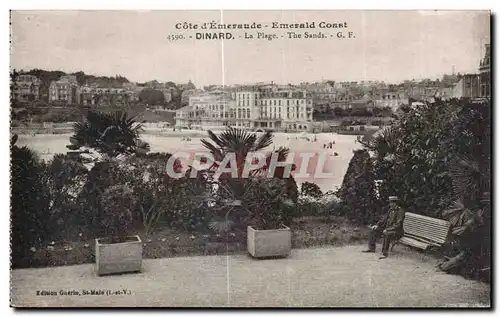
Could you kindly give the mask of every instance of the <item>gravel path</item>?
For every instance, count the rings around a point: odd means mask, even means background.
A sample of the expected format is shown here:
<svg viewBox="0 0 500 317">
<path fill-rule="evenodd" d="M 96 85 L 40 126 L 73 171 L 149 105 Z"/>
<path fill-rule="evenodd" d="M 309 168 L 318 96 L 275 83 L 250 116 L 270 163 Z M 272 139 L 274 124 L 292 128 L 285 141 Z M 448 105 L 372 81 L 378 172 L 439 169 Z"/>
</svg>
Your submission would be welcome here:
<svg viewBox="0 0 500 317">
<path fill-rule="evenodd" d="M 434 259 L 398 246 L 387 260 L 378 260 L 378 254 L 361 253 L 363 246 L 351 246 L 293 250 L 287 259 L 255 260 L 245 255 L 227 256 L 205 256 L 144 260 L 142 273 L 99 277 L 95 276 L 93 264 L 49 268 L 13 270 L 11 274 L 11 305 L 19 307 L 103 307 L 107 306 L 170 307 L 186 306 L 201 307 L 222 307 L 226 306 L 251 307 L 395 307 L 490 306 L 490 285 L 475 281 L 467 280 L 460 276 L 444 274 L 436 270 Z M 116 295 L 83 295 L 84 290 L 118 291 Z M 54 292 L 59 295 L 37 296 L 37 291 Z M 61 291 L 73 291 L 81 295 L 60 295 Z"/>
</svg>

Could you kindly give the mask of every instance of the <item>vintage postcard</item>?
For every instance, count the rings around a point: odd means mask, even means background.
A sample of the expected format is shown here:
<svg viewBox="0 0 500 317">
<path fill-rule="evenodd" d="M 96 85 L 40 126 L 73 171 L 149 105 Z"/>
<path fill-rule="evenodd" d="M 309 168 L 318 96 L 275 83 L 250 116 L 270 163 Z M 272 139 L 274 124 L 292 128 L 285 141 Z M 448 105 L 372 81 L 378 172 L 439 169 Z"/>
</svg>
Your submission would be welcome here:
<svg viewBox="0 0 500 317">
<path fill-rule="evenodd" d="M 491 307 L 491 201 L 491 62 L 490 11 L 371 11 L 283 10 L 245 11 L 229 10 L 195 11 L 15 10 L 10 12 L 11 32 L 10 172 L 11 176 L 11 307 L 38 307 L 407 307 Z"/>
</svg>

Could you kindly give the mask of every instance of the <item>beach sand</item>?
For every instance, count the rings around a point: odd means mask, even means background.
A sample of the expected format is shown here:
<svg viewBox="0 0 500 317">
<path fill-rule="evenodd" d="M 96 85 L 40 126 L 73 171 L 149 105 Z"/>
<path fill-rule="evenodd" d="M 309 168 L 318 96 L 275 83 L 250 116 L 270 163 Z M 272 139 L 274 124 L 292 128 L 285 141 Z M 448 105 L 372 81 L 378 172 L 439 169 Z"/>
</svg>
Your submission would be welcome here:
<svg viewBox="0 0 500 317">
<path fill-rule="evenodd" d="M 313 182 L 319 185 L 323 191 L 334 190 L 341 184 L 354 150 L 362 148 L 360 144 L 355 142 L 356 135 L 342 135 L 331 133 L 316 133 L 316 142 L 314 142 L 314 133 L 274 133 L 273 144 L 265 150 L 269 151 L 283 146 L 289 148 L 291 153 L 294 153 L 294 161 L 300 170 L 301 162 L 305 162 L 298 153 L 311 153 L 317 156 L 322 154 L 325 159 L 321 172 L 329 175 L 322 178 L 314 176 L 318 166 L 317 159 L 311 159 L 307 171 L 311 177 L 295 176 L 299 185 L 305 181 Z M 151 152 L 165 152 L 172 153 L 185 152 L 189 153 L 206 152 L 200 141 L 203 138 L 207 138 L 207 133 L 203 131 L 192 130 L 174 131 L 170 129 L 147 129 L 140 137 L 151 145 Z M 38 153 L 41 159 L 50 160 L 54 154 L 68 152 L 67 147 L 71 134 L 40 134 L 34 135 L 20 134 L 17 142 L 19 146 L 27 145 Z M 322 145 L 330 142 L 335 142 L 331 149 L 324 149 Z M 338 156 L 334 156 L 334 152 L 338 152 Z"/>
</svg>

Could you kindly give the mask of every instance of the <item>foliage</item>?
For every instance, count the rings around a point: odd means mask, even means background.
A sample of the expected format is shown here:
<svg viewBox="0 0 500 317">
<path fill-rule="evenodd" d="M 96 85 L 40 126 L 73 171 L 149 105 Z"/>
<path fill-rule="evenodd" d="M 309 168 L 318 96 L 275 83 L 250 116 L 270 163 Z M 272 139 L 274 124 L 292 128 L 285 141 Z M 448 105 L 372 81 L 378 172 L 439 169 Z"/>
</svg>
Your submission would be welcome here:
<svg viewBox="0 0 500 317">
<path fill-rule="evenodd" d="M 144 88 L 139 94 L 139 99 L 142 103 L 150 105 L 161 105 L 165 104 L 165 97 L 162 91 L 153 89 L 151 88 Z"/>
<path fill-rule="evenodd" d="M 81 161 L 73 159 L 64 154 L 56 154 L 48 164 L 44 170 L 43 177 L 44 181 L 43 185 L 47 192 L 51 217 L 53 226 L 54 234 L 58 233 L 59 237 L 64 235 L 73 234 L 79 229 L 74 226 L 74 221 L 78 219 L 77 199 L 87 179 L 88 171 Z"/>
<path fill-rule="evenodd" d="M 435 103 L 417 103 L 400 108 L 393 126 L 367 142 L 362 142 L 375 155 L 374 166 L 376 179 L 382 180 L 381 196 L 396 195 L 400 197 L 400 201 L 405 210 L 436 217 L 450 219 L 453 236 L 451 243 L 455 244 L 460 253 L 441 266 L 445 271 L 451 271 L 459 267 L 465 267 L 477 271 L 478 267 L 489 265 L 490 218 L 489 205 L 481 203 L 482 194 L 490 192 L 491 154 L 490 102 L 486 100 L 475 101 L 467 99 L 445 101 L 437 99 Z"/>
<path fill-rule="evenodd" d="M 312 216 L 327 217 L 337 215 L 341 212 L 341 199 L 333 192 L 328 192 L 318 197 L 315 197 L 308 195 L 303 194 L 299 197 L 297 205 L 296 217 L 307 217 Z"/>
<path fill-rule="evenodd" d="M 85 183 L 82 189 L 78 194 L 76 205 L 77 210 L 77 216 L 73 224 L 80 226 L 80 228 L 92 237 L 100 237 L 106 234 L 106 229 L 103 222 L 104 213 L 104 209 L 102 205 L 102 197 L 107 188 L 118 185 L 127 184 L 127 174 L 125 169 L 115 160 L 105 160 L 100 162 L 96 162 L 92 168 L 88 172 Z"/>
<path fill-rule="evenodd" d="M 145 152 L 149 151 L 149 144 L 140 140 L 140 134 L 142 131 L 142 123 L 136 122 L 134 117 L 127 117 L 127 113 L 120 111 L 111 114 L 99 112 L 89 111 L 84 121 L 74 124 L 74 135 L 70 138 L 71 144 L 67 147 L 73 150 L 83 147 L 88 147 L 96 150 L 100 153 L 112 158 L 122 154 L 128 155 L 139 152 Z"/>
<path fill-rule="evenodd" d="M 237 179 L 232 178 L 229 172 L 221 175 L 221 179 L 230 185 L 236 199 L 244 193 L 241 180 L 244 176 L 245 164 L 252 163 L 247 161 L 249 153 L 263 152 L 267 147 L 271 145 L 273 136 L 271 131 L 267 131 L 258 137 L 256 133 L 249 133 L 245 130 L 229 127 L 218 136 L 209 129 L 208 133 L 210 141 L 203 139 L 201 141 L 204 147 L 213 155 L 214 162 L 211 171 L 221 166 L 228 154 L 234 154 L 237 174 Z M 289 153 L 287 148 L 281 147 L 270 153 L 263 153 L 265 162 L 261 168 L 252 171 L 247 175 L 250 177 L 260 175 L 266 175 L 272 167 L 271 162 L 272 155 L 277 155 L 277 160 L 281 162 L 286 160 Z M 273 177 L 284 178 L 285 167 L 278 166 L 275 167 Z M 230 163 L 223 167 L 231 167 Z M 254 163 L 260 159 L 254 158 Z"/>
<path fill-rule="evenodd" d="M 29 248 L 33 246 L 38 247 L 52 233 L 48 229 L 49 208 L 47 194 L 43 185 L 43 180 L 42 175 L 44 167 L 33 150 L 26 147 L 19 147 L 15 144 L 17 140 L 17 135 L 14 135 L 11 140 L 11 163 L 10 167 L 11 181 L 11 240 L 12 264 L 14 267 L 18 265 L 18 261 L 29 252 Z"/>
<path fill-rule="evenodd" d="M 120 238 L 126 237 L 131 231 L 133 223 L 133 208 L 135 204 L 136 197 L 133 194 L 133 190 L 128 186 L 123 184 L 111 186 L 105 189 L 101 197 L 101 203 L 104 215 L 102 221 L 106 236 L 111 238 L 113 242 L 120 242 Z"/>
<path fill-rule="evenodd" d="M 373 223 L 380 215 L 379 201 L 376 195 L 375 176 L 373 168 L 372 160 L 367 150 L 356 150 L 353 157 L 350 162 L 342 184 L 338 194 L 341 199 L 347 218 L 363 224 Z"/>
<path fill-rule="evenodd" d="M 246 197 L 245 206 L 250 213 L 250 219 L 249 223 L 259 229 L 265 230 L 268 229 L 277 229 L 284 225 L 289 225 L 294 215 L 296 208 L 296 204 L 289 196 L 287 192 L 285 180 L 276 178 L 271 179 L 257 178 L 250 178 L 247 183 L 248 193 Z"/>
<path fill-rule="evenodd" d="M 409 211 L 436 217 L 454 201 L 456 197 L 453 192 L 453 181 L 451 175 L 451 166 L 456 166 L 453 162 L 469 157 L 473 154 L 488 152 L 480 148 L 481 140 L 488 142 L 484 137 L 484 133 L 479 131 L 479 123 L 483 117 L 488 121 L 483 113 L 487 106 L 476 105 L 466 101 L 453 100 L 448 102 L 438 100 L 437 102 L 407 107 L 400 114 L 393 126 L 365 144 L 369 150 L 373 152 L 376 158 L 374 167 L 377 179 L 383 180 L 381 194 L 385 198 L 386 194 L 399 196 L 402 206 Z M 490 169 L 486 166 L 485 171 Z"/>
<path fill-rule="evenodd" d="M 231 221 L 235 223 L 235 227 L 245 227 L 249 219 L 251 212 L 248 206 L 252 205 L 251 199 L 254 199 L 254 195 L 253 188 L 256 184 L 254 178 L 264 177 L 267 178 L 271 168 L 274 168 L 273 178 L 283 179 L 282 184 L 287 197 L 296 203 L 298 198 L 298 191 L 296 183 L 292 176 L 285 177 L 285 167 L 281 166 L 273 167 L 271 159 L 273 154 L 277 156 L 277 161 L 285 161 L 289 153 L 288 149 L 281 147 L 270 153 L 263 152 L 272 142 L 273 135 L 271 131 L 268 131 L 259 136 L 253 133 L 249 133 L 244 130 L 229 127 L 218 136 L 211 131 L 208 131 L 210 141 L 206 140 L 202 140 L 203 146 L 209 150 L 214 159 L 214 163 L 211 169 L 209 169 L 210 175 L 213 179 L 215 170 L 224 163 L 224 158 L 229 154 L 233 154 L 236 165 L 237 177 L 234 179 L 230 173 L 222 173 L 218 178 L 213 180 L 217 185 L 217 189 L 213 196 L 218 205 L 214 213 L 215 218 L 227 222 L 226 216 L 231 214 Z M 257 152 L 263 153 L 262 158 L 255 158 L 255 160 L 263 159 L 265 161 L 262 167 L 253 171 L 248 174 L 249 178 L 245 178 L 244 172 L 247 161 L 248 154 Z M 234 208 L 225 204 L 229 201 L 234 201 L 239 200 L 244 202 L 243 208 Z M 289 168 L 293 171 L 293 165 Z M 231 167 L 229 164 L 224 167 Z M 278 214 L 282 211 L 277 210 Z"/>
<path fill-rule="evenodd" d="M 201 140 L 204 147 L 209 150 L 213 157 L 218 167 L 229 152 L 235 154 L 238 174 L 238 178 L 242 178 L 243 173 L 246 160 L 249 153 L 263 150 L 272 144 L 272 131 L 267 131 L 259 137 L 253 133 L 249 133 L 245 130 L 229 127 L 218 136 L 210 130 L 208 132 L 210 142 L 204 139 Z"/>
<path fill-rule="evenodd" d="M 179 179 L 173 178 L 168 175 L 166 166 L 168 161 L 172 156 L 167 153 L 149 153 L 144 156 L 130 158 L 128 162 L 133 168 L 130 172 L 130 182 L 135 194 L 138 198 L 138 207 L 141 217 L 141 221 L 145 227 L 147 235 L 153 231 L 156 226 L 161 222 L 166 222 L 172 227 L 180 227 L 186 229 L 192 229 L 197 228 L 206 224 L 207 209 L 205 205 L 194 200 L 193 196 L 201 195 L 205 193 L 205 182 L 203 178 L 191 179 L 186 176 Z M 174 164 L 174 170 L 179 171 L 182 167 L 178 159 Z"/>
<path fill-rule="evenodd" d="M 322 196 L 323 194 L 320 188 L 317 184 L 309 182 L 303 182 L 301 186 L 301 194 L 305 196 L 309 196 L 314 198 L 318 198 Z"/>
</svg>

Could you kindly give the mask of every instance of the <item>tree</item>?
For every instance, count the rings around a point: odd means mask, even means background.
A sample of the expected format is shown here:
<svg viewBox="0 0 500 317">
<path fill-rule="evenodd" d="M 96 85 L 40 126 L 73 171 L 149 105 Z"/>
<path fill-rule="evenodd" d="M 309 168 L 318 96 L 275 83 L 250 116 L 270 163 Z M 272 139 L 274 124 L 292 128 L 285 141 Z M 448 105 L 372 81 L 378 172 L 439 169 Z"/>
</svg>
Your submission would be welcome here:
<svg viewBox="0 0 500 317">
<path fill-rule="evenodd" d="M 16 267 L 21 265 L 22 261 L 29 252 L 31 247 L 41 247 L 51 233 L 48 226 L 49 220 L 49 207 L 47 193 L 43 184 L 43 172 L 44 166 L 39 160 L 35 152 L 26 146 L 20 147 L 16 145 L 18 137 L 14 135 L 11 140 L 11 163 L 10 167 L 11 181 L 11 253 L 12 259 L 11 266 Z"/>
<path fill-rule="evenodd" d="M 452 226 L 453 243 L 458 246 L 459 253 L 441 266 L 444 271 L 452 271 L 461 268 L 477 270 L 480 266 L 489 266 L 490 216 L 489 203 L 485 204 L 484 193 L 490 193 L 491 154 L 490 143 L 491 133 L 490 102 L 486 101 L 474 102 L 468 99 L 444 101 L 438 99 L 433 103 L 416 104 L 402 108 L 392 126 L 365 144 L 375 155 L 374 167 L 377 179 L 382 180 L 381 191 L 399 196 L 402 207 L 409 211 L 434 217 L 449 219 Z"/>
<path fill-rule="evenodd" d="M 150 105 L 163 105 L 165 102 L 165 97 L 162 91 L 153 89 L 151 88 L 144 88 L 139 94 L 139 99 L 142 103 Z"/>
<path fill-rule="evenodd" d="M 341 187 L 337 195 L 341 198 L 345 213 L 347 217 L 359 223 L 367 224 L 374 223 L 380 215 L 380 203 L 377 198 L 376 194 L 375 177 L 372 160 L 367 150 L 356 150 L 353 157 L 350 162 Z"/>
<path fill-rule="evenodd" d="M 79 213 L 77 206 L 77 199 L 79 194 L 82 190 L 88 176 L 88 170 L 80 160 L 76 160 L 63 154 L 56 154 L 48 164 L 44 170 L 44 181 L 43 185 L 47 192 L 49 203 L 53 227 L 51 231 L 59 238 L 66 237 L 70 234 L 74 234 L 82 232 L 80 227 L 74 225 L 78 223 Z"/>
<path fill-rule="evenodd" d="M 71 145 L 66 146 L 70 149 L 76 150 L 82 147 L 87 147 L 93 149 L 102 154 L 112 158 L 121 155 L 128 155 L 140 152 L 145 152 L 149 151 L 149 144 L 140 140 L 140 134 L 142 131 L 142 122 L 136 122 L 135 117 L 127 117 L 127 112 L 118 111 L 111 114 L 99 112 L 89 111 L 84 121 L 74 124 L 74 134 L 70 139 Z"/>
<path fill-rule="evenodd" d="M 340 117 L 345 116 L 346 114 L 346 113 L 343 108 L 336 106 L 338 107 L 335 107 L 333 111 L 334 111 L 335 116 Z"/>
<path fill-rule="evenodd" d="M 271 145 L 273 136 L 271 131 L 267 131 L 258 138 L 256 134 L 246 132 L 245 130 L 229 127 L 218 136 L 209 129 L 208 133 L 210 141 L 203 139 L 201 141 L 203 145 L 212 155 L 215 161 L 214 163 L 216 167 L 220 166 L 226 155 L 230 153 L 235 155 L 237 175 L 240 180 L 243 175 L 245 164 L 249 153 L 261 151 Z M 282 153 L 282 155 L 288 154 L 285 148 L 278 149 L 278 153 Z"/>
<path fill-rule="evenodd" d="M 274 151 L 262 157 L 265 161 L 262 167 L 249 173 L 248 178 L 244 177 L 245 164 L 249 153 L 254 152 L 263 152 L 267 147 L 271 145 L 273 136 L 271 131 L 268 131 L 259 136 L 253 133 L 249 133 L 244 130 L 229 127 L 218 136 L 211 131 L 208 131 L 210 141 L 205 139 L 201 141 L 204 147 L 209 150 L 214 160 L 211 170 L 213 175 L 214 171 L 221 166 L 228 154 L 234 155 L 234 160 L 236 167 L 237 177 L 234 179 L 230 173 L 222 173 L 217 181 L 218 191 L 215 198 L 224 205 L 226 201 L 239 200 L 248 203 L 250 202 L 248 195 L 255 183 L 251 179 L 257 177 L 266 177 L 271 167 L 271 159 L 273 154 L 277 155 L 277 160 L 282 162 L 286 160 L 289 152 L 287 148 L 281 147 Z M 285 184 L 287 194 L 295 203 L 298 198 L 298 191 L 295 181 L 292 176 L 286 177 L 285 173 L 286 167 L 276 167 L 272 176 L 275 178 L 286 178 Z M 249 208 L 236 208 L 232 213 L 236 223 L 242 224 L 248 215 L 245 210 Z M 219 209 L 219 217 L 225 217 L 230 207 L 224 207 Z M 295 166 L 290 166 L 292 171 Z"/>
</svg>

